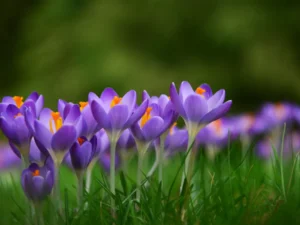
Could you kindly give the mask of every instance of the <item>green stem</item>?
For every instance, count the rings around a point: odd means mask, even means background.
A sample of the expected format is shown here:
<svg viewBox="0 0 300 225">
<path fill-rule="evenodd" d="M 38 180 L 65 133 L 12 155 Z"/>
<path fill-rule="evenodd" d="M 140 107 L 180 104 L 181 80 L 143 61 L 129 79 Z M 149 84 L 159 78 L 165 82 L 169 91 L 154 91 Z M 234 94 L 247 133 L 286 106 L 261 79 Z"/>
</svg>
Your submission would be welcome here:
<svg viewBox="0 0 300 225">
<path fill-rule="evenodd" d="M 187 177 L 188 180 L 189 176 L 190 161 L 192 150 L 192 146 L 195 139 L 195 136 L 189 135 L 188 146 L 186 154 L 187 154 L 186 157 L 185 161 L 184 170 L 182 176 L 181 184 L 180 189 L 180 194 L 183 190 L 182 191 L 184 183 L 184 182 Z"/>
<path fill-rule="evenodd" d="M 35 214 L 37 225 L 44 225 L 43 212 L 43 205 L 40 201 L 40 203 L 35 203 L 33 206 L 35 210 Z"/>
<path fill-rule="evenodd" d="M 142 177 L 143 162 L 146 151 L 147 151 L 148 145 L 143 144 L 139 143 L 137 143 L 138 155 L 138 162 L 137 179 L 137 187 L 136 198 L 137 202 L 140 202 L 141 195 Z"/>
<path fill-rule="evenodd" d="M 60 198 L 60 186 L 59 179 L 60 181 L 59 173 L 60 163 L 59 163 L 55 160 L 54 159 L 55 163 L 54 169 L 55 171 L 55 178 L 53 194 L 54 200 L 54 204 L 56 207 L 56 211 L 57 211 L 62 215 L 63 215 L 61 203 Z"/>
<path fill-rule="evenodd" d="M 110 190 L 112 195 L 111 198 L 111 205 L 113 212 L 115 209 L 115 202 L 114 198 L 115 192 L 115 164 L 116 146 L 116 142 L 117 142 L 116 138 L 111 138 L 110 145 Z"/>
<path fill-rule="evenodd" d="M 163 187 L 163 171 L 164 155 L 164 143 L 165 139 L 163 134 L 160 138 L 159 156 L 159 181 Z"/>
<path fill-rule="evenodd" d="M 286 200 L 284 201 L 287 201 L 285 187 L 284 175 L 283 166 L 283 157 L 284 145 L 284 141 L 286 129 L 286 124 L 284 124 L 283 132 L 282 134 L 281 147 L 280 164 L 281 178 L 282 190 L 284 199 Z"/>
<path fill-rule="evenodd" d="M 77 196 L 78 208 L 79 210 L 82 205 L 83 199 L 83 184 L 84 172 L 80 171 L 78 171 L 76 172 L 77 178 Z"/>
</svg>

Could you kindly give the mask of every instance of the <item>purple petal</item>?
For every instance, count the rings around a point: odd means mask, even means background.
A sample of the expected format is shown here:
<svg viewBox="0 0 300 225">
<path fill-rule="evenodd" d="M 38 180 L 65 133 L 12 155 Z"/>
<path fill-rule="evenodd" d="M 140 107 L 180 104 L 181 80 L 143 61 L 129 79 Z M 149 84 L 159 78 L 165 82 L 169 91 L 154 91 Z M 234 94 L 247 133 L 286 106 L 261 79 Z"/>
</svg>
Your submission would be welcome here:
<svg viewBox="0 0 300 225">
<path fill-rule="evenodd" d="M 103 128 L 107 129 L 111 127 L 109 119 L 109 117 L 106 112 L 104 108 L 98 102 L 94 100 L 91 104 L 91 110 L 94 117 L 97 122 L 101 128 Z"/>
<path fill-rule="evenodd" d="M 189 121 L 198 123 L 205 114 L 207 113 L 208 109 L 207 102 L 204 97 L 201 96 L 196 94 L 194 94 L 189 96 L 188 96 L 184 103 L 184 106 L 186 114 L 186 119 Z"/>
<path fill-rule="evenodd" d="M 180 98 L 183 103 L 189 95 L 195 94 L 195 92 L 189 83 L 190 82 L 184 81 L 183 81 L 180 86 L 179 93 Z"/>
<path fill-rule="evenodd" d="M 45 160 L 49 155 L 47 149 L 43 148 L 44 149 L 40 150 L 35 141 L 33 137 L 30 144 L 30 161 L 32 162 L 36 162 L 41 163 L 39 162 L 44 162 Z M 47 154 L 46 156 L 43 152 L 46 152 Z"/>
<path fill-rule="evenodd" d="M 52 117 L 51 116 L 52 110 L 48 108 L 45 108 L 41 111 L 40 115 L 39 120 L 44 126 L 49 127 L 49 122 Z"/>
<path fill-rule="evenodd" d="M 139 124 L 137 123 L 136 123 L 132 125 L 131 128 L 132 133 L 136 139 L 141 140 L 139 141 L 144 141 L 145 139 L 143 132 Z"/>
<path fill-rule="evenodd" d="M 110 104 L 114 97 L 117 96 L 118 98 L 118 94 L 114 91 L 114 89 L 109 87 L 107 88 L 105 88 L 102 93 L 100 97 L 104 104 L 105 105 L 111 106 L 110 105 Z"/>
<path fill-rule="evenodd" d="M 5 117 L 1 116 L 0 119 L 0 127 L 2 131 L 8 139 L 10 139 L 14 138 L 15 134 L 15 132 L 12 126 L 12 121 L 7 121 L 7 119 Z"/>
<path fill-rule="evenodd" d="M 122 130 L 124 127 L 124 125 L 127 121 L 129 116 L 128 113 L 128 107 L 127 105 L 123 105 L 119 104 L 119 105 L 114 106 L 110 111 L 108 116 L 111 123 L 111 129 L 114 130 Z"/>
<path fill-rule="evenodd" d="M 135 123 L 142 117 L 146 110 L 147 109 L 149 100 L 145 100 L 140 106 L 135 109 L 133 113 L 129 118 L 127 121 L 124 126 L 124 129 L 127 128 L 131 127 L 133 123 L 134 124 Z"/>
<path fill-rule="evenodd" d="M 79 106 L 74 104 L 74 105 L 71 106 L 70 110 L 66 116 L 65 121 L 64 119 L 64 124 L 72 124 L 78 119 L 81 114 Z"/>
<path fill-rule="evenodd" d="M 73 168 L 76 169 L 83 170 L 81 169 L 86 169 L 91 160 L 92 154 L 92 146 L 90 142 L 84 142 L 81 146 L 77 143 L 73 144 L 70 150 L 70 154 L 72 162 Z"/>
<path fill-rule="evenodd" d="M 131 90 L 127 92 L 123 97 L 120 103 L 121 104 L 123 104 L 127 106 L 128 108 L 128 113 L 131 114 L 134 109 L 134 108 L 136 104 L 136 92 L 133 90 Z"/>
<path fill-rule="evenodd" d="M 7 106 L 6 111 L 8 117 L 12 119 L 19 113 L 20 113 L 20 109 L 16 106 L 11 104 Z"/>
<path fill-rule="evenodd" d="M 150 96 L 146 90 L 144 90 L 142 94 L 142 101 L 145 101 L 146 99 L 150 99 Z"/>
<path fill-rule="evenodd" d="M 200 123 L 207 124 L 224 116 L 229 110 L 232 104 L 232 102 L 231 100 L 224 103 L 216 108 L 212 110 L 208 113 L 201 119 Z"/>
<path fill-rule="evenodd" d="M 3 97 L 2 102 L 4 103 L 11 104 L 15 105 L 16 104 L 12 97 L 8 96 L 4 96 L 6 97 Z"/>
<path fill-rule="evenodd" d="M 35 118 L 37 117 L 36 108 L 35 103 L 31 100 L 27 101 L 22 105 L 22 107 L 20 109 L 21 113 L 24 115 L 26 114 L 24 113 L 28 110 L 30 110 Z"/>
<path fill-rule="evenodd" d="M 67 104 L 67 102 L 61 99 L 59 99 L 58 102 L 58 112 L 59 112 L 61 116 L 62 114 L 63 116 L 65 107 Z"/>
<path fill-rule="evenodd" d="M 37 139 L 46 149 L 51 149 L 51 140 L 53 136 L 53 135 L 50 131 L 50 130 L 45 127 L 40 121 L 36 120 L 35 119 L 34 125 L 35 131 L 34 135 L 36 140 Z"/>
<path fill-rule="evenodd" d="M 208 105 L 208 109 L 211 110 L 219 106 L 224 102 L 225 96 L 225 90 L 221 89 L 208 99 L 207 103 Z"/>
<path fill-rule="evenodd" d="M 158 137 L 161 133 L 164 125 L 164 122 L 162 118 L 157 116 L 154 116 L 143 126 L 142 131 L 144 136 L 147 142 L 148 141 L 153 140 Z"/>
<path fill-rule="evenodd" d="M 186 116 L 186 114 L 182 104 L 182 102 L 177 92 L 176 87 L 174 83 L 172 83 L 170 87 L 170 96 L 171 100 L 174 105 L 175 108 L 180 115 L 185 118 Z"/>
<path fill-rule="evenodd" d="M 205 91 L 203 94 L 206 99 L 208 99 L 212 96 L 212 92 L 211 88 L 208 84 L 204 83 L 205 84 L 200 85 L 200 88 L 204 89 Z"/>
<path fill-rule="evenodd" d="M 33 92 L 28 96 L 27 100 L 29 100 L 29 99 L 35 102 L 36 102 L 39 97 L 39 94 L 37 92 Z"/>
<path fill-rule="evenodd" d="M 63 125 L 53 136 L 51 143 L 52 149 L 54 150 L 61 151 L 65 151 L 69 149 L 76 140 L 77 136 L 77 133 L 75 128 L 74 127 L 74 126 L 67 125 Z"/>
<path fill-rule="evenodd" d="M 99 99 L 99 95 L 98 97 L 95 93 L 91 92 L 88 94 L 88 102 L 90 103 L 95 100 L 97 101 Z"/>
<path fill-rule="evenodd" d="M 32 191 L 34 195 L 36 198 L 36 199 L 40 200 L 44 198 L 49 193 L 45 193 L 44 189 L 44 185 L 45 181 L 43 177 L 41 176 L 33 176 L 32 179 Z"/>
<path fill-rule="evenodd" d="M 40 95 L 35 104 L 36 106 L 36 114 L 38 117 L 40 113 L 44 106 L 44 99 L 43 95 Z"/>
<path fill-rule="evenodd" d="M 16 155 L 18 157 L 21 159 L 21 155 L 19 149 L 10 141 L 9 140 L 9 145 L 12 150 Z"/>
</svg>

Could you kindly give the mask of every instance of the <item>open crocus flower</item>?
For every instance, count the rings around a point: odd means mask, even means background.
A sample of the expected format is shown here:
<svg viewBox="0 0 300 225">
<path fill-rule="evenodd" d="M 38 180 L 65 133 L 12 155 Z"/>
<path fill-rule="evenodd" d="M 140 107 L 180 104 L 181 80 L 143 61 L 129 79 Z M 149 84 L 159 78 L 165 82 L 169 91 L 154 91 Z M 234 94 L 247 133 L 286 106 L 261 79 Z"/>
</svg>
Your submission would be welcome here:
<svg viewBox="0 0 300 225">
<path fill-rule="evenodd" d="M 44 200 L 51 193 L 54 183 L 54 173 L 52 169 L 52 166 L 48 165 L 52 162 L 47 162 L 43 167 L 39 167 L 37 164 L 33 163 L 26 169 L 22 172 L 21 178 L 21 182 L 23 190 L 27 197 L 31 200 L 35 202 L 38 202 Z"/>
<path fill-rule="evenodd" d="M 82 115 L 83 121 L 82 130 L 81 135 L 85 137 L 89 140 L 100 130 L 100 127 L 96 120 L 94 118 L 92 113 L 90 104 L 87 102 L 82 102 L 82 101 L 78 104 Z M 67 113 L 74 103 L 68 103 L 63 100 L 59 100 L 58 105 L 58 110 L 62 116 L 66 111 Z"/>
<path fill-rule="evenodd" d="M 196 137 L 196 146 L 198 146 L 201 144 L 209 145 L 213 145 L 218 147 L 222 147 L 228 143 L 228 139 L 230 134 L 230 139 L 231 141 L 235 139 L 236 138 L 238 134 L 235 125 L 234 121 L 231 120 L 233 119 L 226 118 L 222 118 L 212 122 L 209 124 L 198 133 Z"/>
<path fill-rule="evenodd" d="M 111 88 L 105 88 L 100 97 L 93 93 L 89 93 L 89 103 L 91 107 L 92 112 L 95 119 L 98 123 L 101 128 L 104 128 L 109 136 L 114 136 L 115 143 L 119 137 L 121 132 L 134 124 L 138 120 L 139 120 L 144 113 L 148 105 L 148 101 L 144 101 L 139 107 L 136 107 L 136 91 L 132 90 L 126 93 L 123 97 L 119 97 L 119 95 Z"/>
<path fill-rule="evenodd" d="M 173 110 L 169 110 L 166 114 L 162 115 L 161 113 L 161 109 L 159 105 L 155 103 L 151 103 L 144 114 L 139 121 L 138 121 L 132 125 L 131 130 L 137 142 L 150 144 L 150 142 L 156 139 L 168 129 L 171 127 L 172 123 L 174 120 L 174 116 L 175 112 Z"/>
<path fill-rule="evenodd" d="M 182 81 L 178 95 L 174 82 L 170 85 L 170 93 L 171 101 L 173 102 L 176 109 L 183 118 L 189 133 L 189 136 L 195 138 L 196 135 L 200 130 L 203 127 L 207 124 L 224 116 L 229 110 L 233 101 L 230 100 L 224 103 L 225 95 L 225 90 L 222 89 L 213 94 L 211 89 L 209 85 L 203 84 L 194 90 L 188 82 Z"/>
<path fill-rule="evenodd" d="M 29 105 L 34 105 L 34 110 L 36 115 L 38 116 L 42 109 L 44 104 L 44 99 L 42 95 L 40 95 L 36 92 L 32 92 L 27 98 L 24 102 L 24 98 L 21 96 L 15 96 L 13 97 L 7 96 L 3 98 L 1 103 L 0 104 L 0 113 L 4 111 L 8 105 L 13 105 L 20 109 L 20 111 L 23 111 L 23 108 Z"/>
<path fill-rule="evenodd" d="M 82 116 L 78 105 L 72 105 L 69 109 L 65 109 L 62 116 L 59 112 L 54 112 L 47 108 L 43 109 L 40 115 L 39 120 L 34 120 L 34 135 L 36 143 L 39 147 L 42 146 L 49 151 L 49 153 L 57 166 L 61 163 L 66 153 L 74 143 L 77 139 L 81 133 L 82 125 Z"/>
</svg>

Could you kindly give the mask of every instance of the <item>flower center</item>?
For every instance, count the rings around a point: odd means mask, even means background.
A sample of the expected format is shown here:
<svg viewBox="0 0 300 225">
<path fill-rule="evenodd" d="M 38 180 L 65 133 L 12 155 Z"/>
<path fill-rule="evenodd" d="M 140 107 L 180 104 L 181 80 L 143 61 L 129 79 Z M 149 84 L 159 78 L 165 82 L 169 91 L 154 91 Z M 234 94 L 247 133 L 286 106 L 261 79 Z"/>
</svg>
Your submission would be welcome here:
<svg viewBox="0 0 300 225">
<path fill-rule="evenodd" d="M 15 102 L 17 107 L 20 108 L 23 104 L 23 97 L 19 96 L 14 96 L 13 99 Z"/>
<path fill-rule="evenodd" d="M 84 138 L 79 137 L 77 140 L 80 146 L 86 141 Z"/>
<path fill-rule="evenodd" d="M 88 104 L 88 102 L 79 102 L 80 107 L 80 111 L 82 111 Z"/>
<path fill-rule="evenodd" d="M 177 122 L 174 122 L 170 128 L 169 134 L 172 135 L 173 135 L 174 131 L 174 128 L 177 124 Z"/>
<path fill-rule="evenodd" d="M 202 95 L 206 92 L 206 90 L 200 87 L 198 87 L 195 91 L 197 94 Z"/>
<path fill-rule="evenodd" d="M 142 117 L 141 120 L 141 127 L 142 127 L 151 119 L 151 115 L 150 114 L 152 110 L 152 107 L 148 107 L 146 110 L 146 111 Z"/>
<path fill-rule="evenodd" d="M 114 108 L 113 107 L 121 102 L 122 98 L 118 97 L 119 96 L 114 96 L 113 100 L 111 101 L 110 108 Z"/>
<path fill-rule="evenodd" d="M 220 119 L 217 120 L 213 122 L 212 123 L 213 126 L 215 130 L 218 135 L 221 135 L 222 127 L 222 123 Z"/>
<path fill-rule="evenodd" d="M 63 120 L 62 122 L 62 117 L 61 117 L 59 112 L 51 112 L 51 117 L 49 121 L 50 132 L 53 133 L 56 131 L 58 131 L 62 126 Z M 54 131 L 53 127 L 53 123 L 54 123 L 55 131 Z"/>
<path fill-rule="evenodd" d="M 281 118 L 284 117 L 285 112 L 285 108 L 283 104 L 281 103 L 276 103 L 275 106 L 275 115 L 277 118 Z"/>
<path fill-rule="evenodd" d="M 40 175 L 40 171 L 38 170 L 34 170 L 36 171 L 32 172 L 32 176 L 35 176 L 33 177 L 38 176 Z"/>
</svg>

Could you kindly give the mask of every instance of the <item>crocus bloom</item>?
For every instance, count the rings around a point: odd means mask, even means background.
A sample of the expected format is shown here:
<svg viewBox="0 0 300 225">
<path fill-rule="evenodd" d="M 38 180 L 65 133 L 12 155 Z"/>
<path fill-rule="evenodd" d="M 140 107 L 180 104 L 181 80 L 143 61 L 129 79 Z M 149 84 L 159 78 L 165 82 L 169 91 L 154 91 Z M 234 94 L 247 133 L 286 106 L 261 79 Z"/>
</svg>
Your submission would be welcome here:
<svg viewBox="0 0 300 225">
<path fill-rule="evenodd" d="M 148 101 L 144 101 L 139 107 L 136 107 L 136 92 L 132 90 L 126 93 L 123 97 L 119 97 L 119 95 L 111 88 L 105 88 L 100 97 L 93 93 L 89 93 L 89 103 L 91 107 L 92 112 L 95 119 L 98 123 L 101 128 L 104 128 L 109 136 L 116 136 L 114 141 L 116 142 L 119 137 L 120 133 L 124 130 L 128 128 L 138 120 L 139 120 L 144 113 L 148 105 Z"/>
<path fill-rule="evenodd" d="M 170 93 L 171 101 L 173 102 L 176 109 L 183 118 L 185 122 L 190 136 L 194 138 L 201 128 L 207 124 L 224 116 L 229 110 L 231 106 L 232 102 L 231 100 L 224 103 L 225 95 L 225 90 L 222 89 L 213 94 L 211 89 L 209 85 L 203 84 L 194 90 L 188 82 L 182 81 L 178 95 L 174 82 L 170 85 Z"/>
<path fill-rule="evenodd" d="M 150 144 L 150 142 L 157 138 L 167 130 L 172 124 L 174 120 L 174 114 L 175 114 L 174 110 L 168 110 L 164 115 L 161 111 L 161 109 L 159 105 L 155 103 L 151 103 L 144 114 L 141 118 L 140 120 L 133 124 L 131 128 L 132 132 L 132 133 L 137 141 Z"/>
<path fill-rule="evenodd" d="M 96 153 L 97 143 L 97 138 L 95 135 L 89 142 L 85 137 L 81 137 L 77 139 L 79 140 L 73 144 L 70 150 L 70 155 L 73 167 L 76 171 L 85 171 L 90 163 L 94 157 Z"/>
<path fill-rule="evenodd" d="M 1 171 L 9 169 L 20 166 L 21 164 L 21 159 L 12 151 L 11 147 L 7 144 L 1 144 L 0 147 L 0 169 Z"/>
<path fill-rule="evenodd" d="M 186 129 L 180 129 L 176 127 L 176 124 L 173 125 L 175 126 L 172 126 L 167 136 L 166 137 L 164 147 L 165 145 L 166 156 L 171 156 L 179 152 L 184 151 L 187 149 L 188 141 L 188 133 Z"/>
<path fill-rule="evenodd" d="M 22 187 L 27 197 L 31 200 L 35 202 L 41 201 L 47 197 L 50 194 L 53 187 L 54 181 L 54 173 L 52 169 L 52 166 L 48 165 L 52 162 L 48 162 L 50 163 L 46 163 L 43 167 L 39 167 L 37 164 L 33 163 L 28 168 L 23 171 L 21 177 L 21 181 Z"/>
<path fill-rule="evenodd" d="M 95 119 L 94 118 L 92 113 L 90 104 L 88 102 L 84 102 L 82 101 L 78 103 L 80 104 L 79 105 L 83 120 L 81 136 L 83 136 L 87 138 L 89 141 L 95 134 L 95 133 L 99 131 L 101 127 L 99 125 Z M 59 100 L 58 105 L 58 110 L 60 113 L 62 115 L 67 112 L 72 105 L 75 105 L 72 103 L 68 103 L 63 100 Z"/>
<path fill-rule="evenodd" d="M 8 139 L 12 148 L 19 157 L 20 153 L 26 157 L 27 157 L 29 151 L 29 147 L 32 135 L 32 131 L 28 127 L 27 121 L 25 118 L 25 114 L 29 114 L 31 118 L 36 118 L 39 114 L 43 106 L 43 96 L 39 95 L 35 91 L 25 100 L 27 101 L 23 102 L 23 97 L 18 96 L 12 97 L 4 97 L 2 103 L 1 103 L 0 127 L 3 132 Z"/>
<path fill-rule="evenodd" d="M 117 151 L 124 150 L 134 149 L 136 146 L 136 144 L 133 136 L 130 130 L 131 129 L 127 129 L 123 131 L 118 141 L 117 142 L 117 147 L 116 145 Z"/>
<path fill-rule="evenodd" d="M 78 105 L 72 105 L 69 109 L 65 109 L 65 110 L 62 116 L 59 112 L 54 112 L 47 108 L 43 109 L 40 116 L 39 120 L 34 120 L 34 134 L 37 146 L 41 145 L 49 151 L 49 153 L 55 162 L 56 163 L 60 164 L 64 157 L 66 153 L 74 143 L 77 139 L 81 133 L 82 125 L 82 116 Z"/>
</svg>

